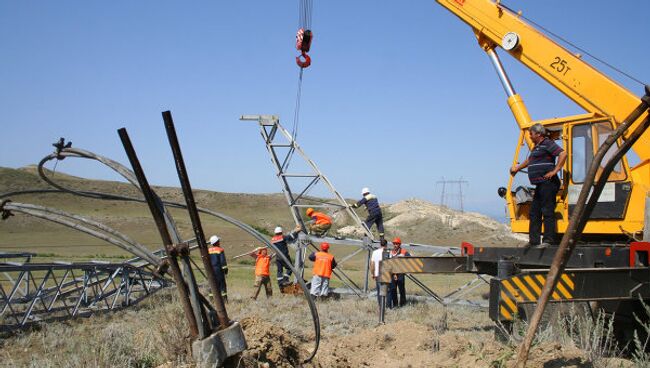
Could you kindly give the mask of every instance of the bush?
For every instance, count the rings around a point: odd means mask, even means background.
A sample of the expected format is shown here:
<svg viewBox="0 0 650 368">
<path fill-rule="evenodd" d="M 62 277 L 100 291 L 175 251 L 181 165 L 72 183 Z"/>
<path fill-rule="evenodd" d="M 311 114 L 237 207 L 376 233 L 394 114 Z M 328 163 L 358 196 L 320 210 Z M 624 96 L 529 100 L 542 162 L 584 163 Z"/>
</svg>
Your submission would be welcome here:
<svg viewBox="0 0 650 368">
<path fill-rule="evenodd" d="M 645 338 L 641 339 L 636 329 L 634 332 L 634 351 L 632 354 L 632 359 L 636 367 L 646 367 L 650 366 L 650 355 L 647 351 L 650 340 L 650 306 L 644 302 L 640 296 L 640 302 L 644 309 L 646 316 L 645 320 L 642 320 L 639 316 L 635 315 L 635 320 L 637 321 L 644 331 Z"/>
</svg>

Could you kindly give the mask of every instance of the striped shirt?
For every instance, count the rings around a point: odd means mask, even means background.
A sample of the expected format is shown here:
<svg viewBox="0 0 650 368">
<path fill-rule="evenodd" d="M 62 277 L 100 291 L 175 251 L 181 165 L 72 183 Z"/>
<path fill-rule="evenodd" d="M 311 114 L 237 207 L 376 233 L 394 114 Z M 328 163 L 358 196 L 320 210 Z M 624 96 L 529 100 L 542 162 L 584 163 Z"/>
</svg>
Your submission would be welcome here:
<svg viewBox="0 0 650 368">
<path fill-rule="evenodd" d="M 531 184 L 537 184 L 546 181 L 543 176 L 554 169 L 556 164 L 555 158 L 564 150 L 555 143 L 555 142 L 548 138 L 546 138 L 533 148 L 528 159 L 528 174 Z"/>
</svg>

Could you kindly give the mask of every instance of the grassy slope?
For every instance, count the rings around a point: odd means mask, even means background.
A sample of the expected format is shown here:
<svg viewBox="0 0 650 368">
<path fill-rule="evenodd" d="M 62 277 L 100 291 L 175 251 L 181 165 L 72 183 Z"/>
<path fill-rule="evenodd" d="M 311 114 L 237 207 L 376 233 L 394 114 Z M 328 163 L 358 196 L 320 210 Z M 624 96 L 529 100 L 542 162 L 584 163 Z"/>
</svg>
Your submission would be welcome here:
<svg viewBox="0 0 650 368">
<path fill-rule="evenodd" d="M 21 250 L 66 257 L 93 257 L 99 255 L 124 255 L 122 251 L 97 239 L 49 222 L 20 214 L 0 223 L 0 251 Z M 95 200 L 66 194 L 37 194 L 11 197 L 16 202 L 29 203 L 52 207 L 91 218 L 121 231 L 153 249 L 160 249 L 160 241 L 153 221 L 145 204 L 116 201 Z M 261 228 L 270 229 L 278 224 L 290 227 L 291 218 L 281 194 L 259 195 L 232 193 L 224 193 L 196 190 L 195 195 L 198 205 L 220 212 Z M 45 189 L 49 187 L 41 181 L 33 168 L 17 169 L 0 168 L 0 192 L 5 192 L 30 189 Z M 126 183 L 81 179 L 57 173 L 57 182 L 69 188 L 137 196 L 138 194 L 134 187 Z M 223 239 L 223 243 L 237 247 L 251 244 L 253 240 L 247 234 L 228 224 L 211 216 L 202 216 L 203 228 L 207 235 L 217 232 Z M 184 239 L 193 237 L 192 228 L 186 210 L 171 210 Z M 182 194 L 179 188 L 154 187 L 158 194 L 165 200 L 183 202 Z"/>
</svg>

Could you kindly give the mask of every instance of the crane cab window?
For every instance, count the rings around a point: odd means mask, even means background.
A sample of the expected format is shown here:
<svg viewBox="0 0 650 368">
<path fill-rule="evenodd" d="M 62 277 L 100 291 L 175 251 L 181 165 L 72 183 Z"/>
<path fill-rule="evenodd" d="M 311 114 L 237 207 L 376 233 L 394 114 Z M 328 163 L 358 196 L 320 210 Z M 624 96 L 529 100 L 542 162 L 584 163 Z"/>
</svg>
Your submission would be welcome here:
<svg viewBox="0 0 650 368">
<path fill-rule="evenodd" d="M 554 141 L 554 143 L 566 151 L 566 147 L 564 147 L 564 141 L 561 128 L 547 128 L 547 134 L 548 138 Z M 562 184 L 561 183 L 561 188 L 564 187 L 564 168 L 562 168 L 557 174 Z"/>
<path fill-rule="evenodd" d="M 586 175 L 597 151 L 611 133 L 612 129 L 610 123 L 605 122 L 577 125 L 572 128 L 572 174 L 571 176 L 573 183 L 583 183 Z M 607 181 L 622 181 L 627 179 L 622 163 L 618 161 Z M 599 180 L 601 174 L 607 161 L 613 156 L 618 147 L 618 142 L 607 151 L 597 172 L 595 180 Z"/>
</svg>

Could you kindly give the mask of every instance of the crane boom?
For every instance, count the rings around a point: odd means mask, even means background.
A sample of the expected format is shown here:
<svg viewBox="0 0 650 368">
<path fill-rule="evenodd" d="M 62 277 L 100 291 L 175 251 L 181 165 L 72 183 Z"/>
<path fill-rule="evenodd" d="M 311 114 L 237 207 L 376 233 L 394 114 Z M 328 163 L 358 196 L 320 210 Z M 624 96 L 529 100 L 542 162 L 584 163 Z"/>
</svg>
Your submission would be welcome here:
<svg viewBox="0 0 650 368">
<path fill-rule="evenodd" d="M 520 14 L 515 13 L 497 1 L 487 0 L 435 0 L 442 6 L 451 12 L 473 29 L 482 47 L 487 51 L 499 45 L 513 57 L 587 111 L 599 115 L 612 117 L 616 123 L 622 122 L 639 103 L 640 98 L 581 59 L 580 55 L 575 55 L 524 21 Z M 633 148 L 642 161 L 650 158 L 650 132 L 646 132 Z M 633 131 L 646 115 L 644 113 L 628 131 Z"/>
</svg>

